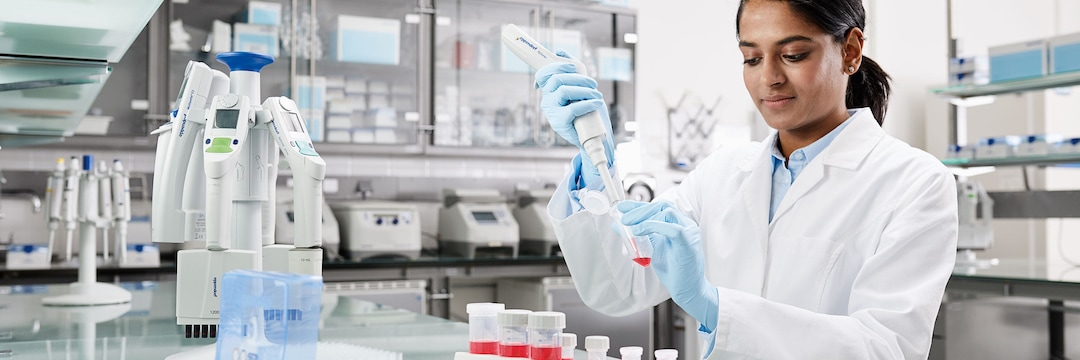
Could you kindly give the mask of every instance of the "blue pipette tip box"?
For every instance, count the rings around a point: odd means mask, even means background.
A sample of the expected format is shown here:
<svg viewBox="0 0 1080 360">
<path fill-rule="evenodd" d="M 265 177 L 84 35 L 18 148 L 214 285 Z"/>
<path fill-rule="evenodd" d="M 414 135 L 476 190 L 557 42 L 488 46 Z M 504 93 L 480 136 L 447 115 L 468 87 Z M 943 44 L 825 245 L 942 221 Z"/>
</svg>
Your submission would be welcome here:
<svg viewBox="0 0 1080 360">
<path fill-rule="evenodd" d="M 267 359 L 314 359 L 316 355 L 321 296 L 323 287 L 322 278 L 317 276 L 243 270 L 234 270 L 223 275 L 219 327 L 216 353 L 218 359 L 250 358 Z"/>
</svg>

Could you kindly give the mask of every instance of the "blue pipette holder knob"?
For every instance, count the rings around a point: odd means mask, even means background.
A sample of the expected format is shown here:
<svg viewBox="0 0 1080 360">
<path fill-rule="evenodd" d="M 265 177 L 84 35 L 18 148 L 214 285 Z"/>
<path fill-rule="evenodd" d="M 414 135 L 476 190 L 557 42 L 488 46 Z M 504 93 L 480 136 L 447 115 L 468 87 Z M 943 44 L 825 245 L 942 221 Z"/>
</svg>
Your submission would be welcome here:
<svg viewBox="0 0 1080 360">
<path fill-rule="evenodd" d="M 274 57 L 264 54 L 248 52 L 224 52 L 218 54 L 216 57 L 218 61 L 228 66 L 231 71 L 243 71 L 260 72 L 262 68 L 274 62 Z"/>
<path fill-rule="evenodd" d="M 92 170 L 93 162 L 93 156 L 91 155 L 84 155 L 82 159 L 82 167 L 84 171 L 88 171 Z"/>
</svg>

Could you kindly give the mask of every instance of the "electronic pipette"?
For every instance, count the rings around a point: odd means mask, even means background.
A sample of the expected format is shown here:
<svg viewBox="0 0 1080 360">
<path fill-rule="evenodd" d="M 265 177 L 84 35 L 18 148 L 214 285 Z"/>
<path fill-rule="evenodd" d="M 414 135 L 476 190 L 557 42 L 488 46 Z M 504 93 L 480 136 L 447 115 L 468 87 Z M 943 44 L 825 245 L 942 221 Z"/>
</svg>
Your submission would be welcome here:
<svg viewBox="0 0 1080 360">
<path fill-rule="evenodd" d="M 573 124 L 580 142 L 589 159 L 598 170 L 607 200 L 608 208 L 617 212 L 613 207 L 616 202 L 623 200 L 625 196 L 608 169 L 608 159 L 604 146 L 605 138 L 609 135 L 601 115 L 597 110 L 575 118 Z M 547 65 L 558 63 L 570 63 L 574 65 L 577 73 L 583 75 L 587 75 L 584 64 L 576 60 L 558 56 L 533 39 L 514 24 L 507 24 L 502 29 L 502 43 L 518 57 L 534 69 L 539 69 Z M 623 233 L 622 237 L 626 237 L 634 254 L 633 260 L 640 265 L 647 267 L 650 261 L 647 249 L 643 249 L 627 227 L 620 224 Z"/>
<path fill-rule="evenodd" d="M 608 198 L 609 203 L 612 204 L 625 198 L 620 186 L 615 183 L 608 168 L 609 160 L 604 148 L 604 141 L 608 135 L 607 130 L 601 115 L 597 110 L 577 117 L 574 121 L 574 126 L 580 142 L 588 157 L 599 171 L 601 179 L 605 187 L 604 191 Z M 506 24 L 502 30 L 502 43 L 518 57 L 534 69 L 539 69 L 547 65 L 557 63 L 569 63 L 574 64 L 576 72 L 583 75 L 587 75 L 585 65 L 579 61 L 558 56 L 530 37 L 515 24 Z"/>
<path fill-rule="evenodd" d="M 204 167 L 207 177 L 206 192 L 207 250 L 224 250 L 232 248 L 232 211 L 233 194 L 237 180 L 237 163 L 240 157 L 240 151 L 247 139 L 248 130 L 251 125 L 250 104 L 248 97 L 231 93 L 215 97 L 208 115 L 204 146 Z"/>
<path fill-rule="evenodd" d="M 270 123 L 273 136 L 277 139 L 277 143 L 292 171 L 294 182 L 294 193 L 295 235 L 294 245 L 298 248 L 307 248 L 321 245 L 322 237 L 322 181 L 325 177 L 326 163 L 314 149 L 302 118 L 295 103 L 290 99 L 283 97 L 271 97 L 264 102 L 263 109 L 269 111 L 274 120 Z"/>
</svg>

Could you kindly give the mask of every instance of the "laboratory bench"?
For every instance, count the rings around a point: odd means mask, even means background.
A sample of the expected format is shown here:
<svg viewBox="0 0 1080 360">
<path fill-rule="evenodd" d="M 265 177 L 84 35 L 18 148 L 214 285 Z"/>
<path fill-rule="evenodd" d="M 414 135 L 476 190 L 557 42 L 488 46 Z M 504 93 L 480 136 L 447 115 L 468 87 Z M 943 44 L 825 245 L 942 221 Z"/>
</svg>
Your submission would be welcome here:
<svg viewBox="0 0 1080 360">
<path fill-rule="evenodd" d="M 214 339 L 184 338 L 183 329 L 175 323 L 176 286 L 172 281 L 151 282 L 121 282 L 133 295 L 132 302 L 127 304 L 91 307 L 47 307 L 42 305 L 42 298 L 65 293 L 68 289 L 61 285 L 28 285 L 0 286 L 0 358 L 30 359 L 49 358 L 112 359 L 159 359 L 178 352 L 196 349 L 214 343 Z M 341 343 L 402 353 L 405 359 L 452 359 L 455 352 L 468 351 L 468 324 L 448 320 L 324 291 L 322 304 L 319 337 L 320 342 Z M 585 352 L 579 350 L 574 358 L 587 359 Z"/>
<path fill-rule="evenodd" d="M 1015 259 L 1000 259 L 995 265 L 971 266 L 957 265 L 946 287 L 946 294 L 942 309 L 939 313 L 938 327 L 935 331 L 935 337 L 946 335 L 944 329 L 948 314 L 947 305 L 982 297 L 1020 297 L 1046 300 L 1045 310 L 1047 322 L 1043 328 L 1048 335 L 1048 359 L 1066 359 L 1066 313 L 1078 311 L 1067 307 L 1065 301 L 1080 301 L 1080 267 L 1064 264 L 1051 264 L 1043 260 Z"/>
</svg>

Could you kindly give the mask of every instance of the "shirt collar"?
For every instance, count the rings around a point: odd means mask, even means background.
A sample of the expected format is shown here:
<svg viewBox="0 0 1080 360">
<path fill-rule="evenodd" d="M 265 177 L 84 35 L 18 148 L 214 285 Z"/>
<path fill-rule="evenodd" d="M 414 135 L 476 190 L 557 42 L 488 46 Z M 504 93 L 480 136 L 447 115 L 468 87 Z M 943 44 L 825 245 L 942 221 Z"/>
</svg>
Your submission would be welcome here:
<svg viewBox="0 0 1080 360">
<path fill-rule="evenodd" d="M 850 117 L 831 131 L 821 138 L 803 148 L 793 151 L 792 154 L 799 151 L 803 153 L 804 157 L 804 161 L 808 162 L 826 149 L 831 142 L 836 138 L 851 121 L 849 121 L 858 111 L 858 109 L 848 109 L 847 112 Z M 784 164 L 785 158 L 779 148 L 778 131 L 773 137 L 773 145 L 770 149 L 773 158 Z"/>
</svg>

